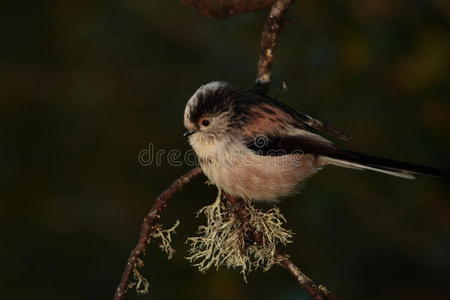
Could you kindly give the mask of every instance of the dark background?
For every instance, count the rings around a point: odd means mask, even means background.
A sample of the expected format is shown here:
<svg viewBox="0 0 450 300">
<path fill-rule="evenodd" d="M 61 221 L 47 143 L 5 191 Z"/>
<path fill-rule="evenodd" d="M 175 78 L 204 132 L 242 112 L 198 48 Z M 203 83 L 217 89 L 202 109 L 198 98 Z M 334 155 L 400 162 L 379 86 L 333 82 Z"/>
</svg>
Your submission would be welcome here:
<svg viewBox="0 0 450 300">
<path fill-rule="evenodd" d="M 156 196 L 176 178 L 190 168 L 170 166 L 164 159 L 161 166 L 138 164 L 137 154 L 152 142 L 155 150 L 190 149 L 182 137 L 182 116 L 185 103 L 198 86 L 212 80 L 224 80 L 249 88 L 254 81 L 260 34 L 265 11 L 224 19 L 209 19 L 175 1 L 122 0 L 4 1 L 0 2 L 0 283 L 2 299 L 111 299 L 130 250 L 134 246 L 140 222 Z M 447 0 L 424 1 L 354 0 L 299 0 L 290 8 L 291 24 L 283 32 L 275 63 L 272 92 L 280 88 L 283 80 L 289 88 L 280 99 L 295 108 L 351 133 L 353 138 L 346 147 L 371 154 L 449 168 L 450 98 L 450 9 Z M 305 273 L 345 299 L 444 299 L 450 294 L 450 191 L 447 181 L 420 178 L 414 182 L 378 174 L 329 167 L 309 181 L 301 193 L 279 204 L 288 219 L 288 227 L 296 232 L 294 242 L 286 250 Z M 176 197 L 163 216 L 163 223 L 169 227 L 177 218 L 182 222 L 173 244 L 177 255 L 169 262 L 154 244 L 149 249 L 143 273 L 151 283 L 150 295 L 138 297 L 131 291 L 129 299 L 308 299 L 284 269 L 276 267 L 266 273 L 252 273 L 246 285 L 236 270 L 209 271 L 203 276 L 183 258 L 187 255 L 185 241 L 204 220 L 194 218 L 195 212 L 215 198 L 215 188 L 202 184 L 206 178 L 198 178 Z"/>
</svg>

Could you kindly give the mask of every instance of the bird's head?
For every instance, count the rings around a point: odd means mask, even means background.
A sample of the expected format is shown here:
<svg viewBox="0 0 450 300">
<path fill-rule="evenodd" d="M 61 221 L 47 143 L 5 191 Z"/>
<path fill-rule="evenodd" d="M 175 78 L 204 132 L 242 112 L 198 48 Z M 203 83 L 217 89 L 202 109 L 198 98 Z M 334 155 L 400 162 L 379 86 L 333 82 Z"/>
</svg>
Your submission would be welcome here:
<svg viewBox="0 0 450 300">
<path fill-rule="evenodd" d="M 200 87 L 187 102 L 184 114 L 184 125 L 188 131 L 183 135 L 189 137 L 196 135 L 200 135 L 204 138 L 210 139 L 214 139 L 224 135 L 233 128 L 233 118 L 236 116 L 233 108 L 234 96 L 238 91 L 238 89 L 225 82 L 214 81 L 206 84 Z"/>
</svg>

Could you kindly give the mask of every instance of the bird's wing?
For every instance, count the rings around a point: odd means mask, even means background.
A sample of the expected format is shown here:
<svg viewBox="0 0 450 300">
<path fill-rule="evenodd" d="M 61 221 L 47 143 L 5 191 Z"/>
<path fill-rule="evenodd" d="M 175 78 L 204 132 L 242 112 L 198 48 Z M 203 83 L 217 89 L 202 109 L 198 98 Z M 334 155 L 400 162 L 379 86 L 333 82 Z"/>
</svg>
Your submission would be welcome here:
<svg viewBox="0 0 450 300">
<path fill-rule="evenodd" d="M 297 117 L 301 123 L 302 123 L 310 128 L 314 129 L 322 133 L 327 134 L 336 138 L 340 140 L 346 141 L 350 139 L 351 137 L 350 135 L 321 121 L 317 119 L 315 119 L 305 114 L 296 112 Z"/>
<path fill-rule="evenodd" d="M 249 116 L 245 125 L 240 129 L 243 134 L 245 145 L 251 150 L 261 155 L 278 155 L 291 154 L 295 152 L 321 154 L 331 151 L 336 148 L 333 143 L 319 135 L 309 131 L 305 126 L 299 123 L 293 115 L 285 111 L 281 106 L 264 103 L 253 106 L 248 112 Z"/>
<path fill-rule="evenodd" d="M 321 121 L 302 113 L 296 111 L 284 104 L 278 101 L 272 101 L 276 106 L 280 106 L 285 112 L 293 116 L 293 117 L 297 122 L 305 127 L 309 130 L 313 129 L 325 134 L 332 136 L 340 140 L 347 141 L 352 137 L 350 135 Z"/>
<path fill-rule="evenodd" d="M 248 91 L 242 95 L 246 100 L 241 102 L 245 106 L 236 108 L 239 110 L 241 109 L 247 113 L 252 121 L 246 126 L 250 132 L 261 130 L 273 131 L 275 136 L 278 135 L 285 134 L 286 127 L 291 127 L 308 131 L 321 133 L 329 135 L 344 141 L 350 139 L 350 135 L 319 120 L 298 112 L 286 105 L 276 100 L 256 94 L 250 91 Z M 247 99 L 253 99 L 250 106 Z"/>
<path fill-rule="evenodd" d="M 331 135 L 341 139 L 349 139 L 348 135 L 320 121 L 298 112 L 280 102 L 267 98 L 258 98 L 253 104 L 246 107 L 246 117 L 245 125 L 241 127 L 241 132 L 244 136 L 244 140 L 248 148 L 263 155 L 280 153 L 275 155 L 289 154 L 294 152 L 311 153 L 311 154 L 324 155 L 333 152 L 337 149 L 332 142 L 328 140 L 316 133 L 317 131 Z"/>
<path fill-rule="evenodd" d="M 238 108 L 238 111 L 245 111 L 245 114 L 237 114 L 246 116 L 245 125 L 241 127 L 244 135 L 248 137 L 256 137 L 261 135 L 274 137 L 298 135 L 305 136 L 313 140 L 318 140 L 327 143 L 332 143 L 327 140 L 315 132 L 325 133 L 340 139 L 345 140 L 349 139 L 349 135 L 339 130 L 327 125 L 323 122 L 296 111 L 278 101 L 263 97 L 256 99 L 253 105 L 246 105 L 244 109 Z"/>
</svg>

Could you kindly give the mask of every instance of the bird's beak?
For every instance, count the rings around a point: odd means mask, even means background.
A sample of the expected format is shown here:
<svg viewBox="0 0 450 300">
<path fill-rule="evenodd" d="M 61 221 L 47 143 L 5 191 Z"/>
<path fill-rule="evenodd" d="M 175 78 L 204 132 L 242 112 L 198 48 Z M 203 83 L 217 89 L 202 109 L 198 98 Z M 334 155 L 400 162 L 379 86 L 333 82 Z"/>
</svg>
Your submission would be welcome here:
<svg viewBox="0 0 450 300">
<path fill-rule="evenodd" d="M 183 135 L 184 139 L 185 138 L 193 134 L 194 133 L 196 132 L 192 130 L 188 130 L 190 131 L 186 131 Z"/>
</svg>

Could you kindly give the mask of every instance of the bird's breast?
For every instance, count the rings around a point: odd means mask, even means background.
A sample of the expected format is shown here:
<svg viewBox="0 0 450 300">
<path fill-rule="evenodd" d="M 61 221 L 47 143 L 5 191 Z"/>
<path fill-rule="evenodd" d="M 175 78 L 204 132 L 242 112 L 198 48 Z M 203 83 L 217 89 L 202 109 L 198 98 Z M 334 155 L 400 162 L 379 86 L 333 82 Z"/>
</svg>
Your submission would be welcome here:
<svg viewBox="0 0 450 300">
<path fill-rule="evenodd" d="M 298 184 L 317 171 L 316 164 L 316 159 L 313 155 L 307 154 L 292 154 L 276 156 L 264 156 L 255 154 L 241 143 L 229 141 L 216 141 L 210 142 L 201 141 L 198 137 L 191 140 L 191 145 L 198 156 L 200 165 L 208 179 L 224 191 L 235 196 L 254 201 L 275 201 L 279 198 L 290 194 L 296 191 Z"/>
</svg>

